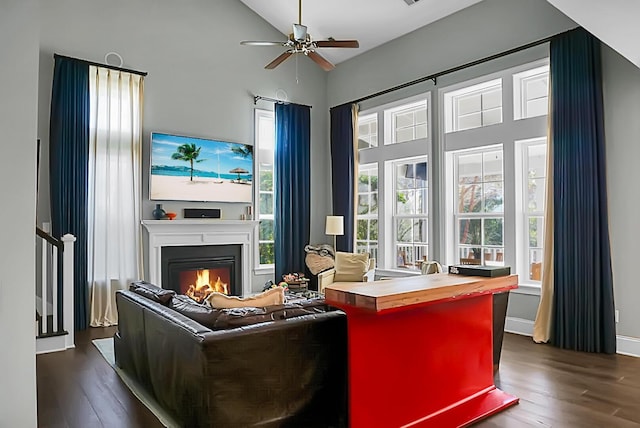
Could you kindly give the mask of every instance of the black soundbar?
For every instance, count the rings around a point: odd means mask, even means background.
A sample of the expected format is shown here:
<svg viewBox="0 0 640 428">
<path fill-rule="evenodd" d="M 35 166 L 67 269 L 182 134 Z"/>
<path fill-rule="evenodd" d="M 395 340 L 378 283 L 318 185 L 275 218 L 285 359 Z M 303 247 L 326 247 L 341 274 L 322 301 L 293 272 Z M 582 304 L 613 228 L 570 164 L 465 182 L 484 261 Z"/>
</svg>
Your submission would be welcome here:
<svg viewBox="0 0 640 428">
<path fill-rule="evenodd" d="M 208 218 L 219 219 L 221 214 L 220 213 L 220 209 L 193 209 L 185 208 L 183 214 L 184 218 Z"/>
</svg>

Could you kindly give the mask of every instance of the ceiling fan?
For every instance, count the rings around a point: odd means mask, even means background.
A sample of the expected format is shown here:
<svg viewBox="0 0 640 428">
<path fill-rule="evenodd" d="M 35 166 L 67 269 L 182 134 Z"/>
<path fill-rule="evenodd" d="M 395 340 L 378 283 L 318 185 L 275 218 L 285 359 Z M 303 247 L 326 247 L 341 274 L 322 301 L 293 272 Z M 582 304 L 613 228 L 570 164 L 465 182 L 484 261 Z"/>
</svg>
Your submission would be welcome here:
<svg viewBox="0 0 640 428">
<path fill-rule="evenodd" d="M 336 40 L 330 37 L 328 40 L 318 41 L 314 41 L 307 32 L 307 27 L 302 24 L 302 0 L 299 0 L 298 23 L 293 23 L 293 32 L 289 35 L 288 40 L 283 42 L 267 41 L 242 41 L 241 45 L 262 46 L 281 46 L 286 48 L 287 50 L 265 66 L 265 69 L 273 69 L 282 63 L 292 55 L 301 53 L 310 58 L 326 71 L 332 70 L 335 66 L 315 50 L 319 48 L 358 48 L 360 43 L 356 40 Z"/>
</svg>

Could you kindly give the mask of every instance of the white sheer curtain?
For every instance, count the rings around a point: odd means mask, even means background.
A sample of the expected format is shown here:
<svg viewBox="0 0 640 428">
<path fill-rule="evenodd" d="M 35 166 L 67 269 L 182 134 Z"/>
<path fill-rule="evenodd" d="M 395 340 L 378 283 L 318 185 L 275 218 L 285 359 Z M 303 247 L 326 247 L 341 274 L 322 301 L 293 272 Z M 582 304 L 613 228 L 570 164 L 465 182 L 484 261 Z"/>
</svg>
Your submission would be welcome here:
<svg viewBox="0 0 640 428">
<path fill-rule="evenodd" d="M 141 278 L 141 233 L 140 229 L 142 124 L 143 78 L 139 75 L 98 67 L 90 66 L 90 113 L 88 207 L 88 281 L 90 292 L 90 325 L 94 327 L 114 325 L 118 322 L 114 291 L 127 288 L 131 281 Z"/>
</svg>

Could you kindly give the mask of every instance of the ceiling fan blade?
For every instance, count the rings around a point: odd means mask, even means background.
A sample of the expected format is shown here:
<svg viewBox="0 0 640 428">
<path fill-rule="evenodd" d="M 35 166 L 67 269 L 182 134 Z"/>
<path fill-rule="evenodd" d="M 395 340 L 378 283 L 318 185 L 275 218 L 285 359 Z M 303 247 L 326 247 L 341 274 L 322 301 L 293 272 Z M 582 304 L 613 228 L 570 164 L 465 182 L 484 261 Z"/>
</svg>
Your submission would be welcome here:
<svg viewBox="0 0 640 428">
<path fill-rule="evenodd" d="M 326 71 L 329 71 L 335 68 L 335 67 L 332 63 L 327 60 L 322 56 L 316 52 L 312 51 L 308 53 L 308 56 L 322 68 Z"/>
<path fill-rule="evenodd" d="M 320 48 L 328 47 L 341 48 L 358 48 L 360 43 L 356 40 L 327 40 L 325 41 L 316 41 L 315 44 Z"/>
<path fill-rule="evenodd" d="M 266 41 L 241 41 L 240 43 L 241 45 L 258 46 L 283 46 L 287 43 L 286 42 Z"/>
<path fill-rule="evenodd" d="M 265 69 L 273 69 L 290 57 L 292 53 L 288 51 L 282 54 L 265 66 Z"/>
</svg>

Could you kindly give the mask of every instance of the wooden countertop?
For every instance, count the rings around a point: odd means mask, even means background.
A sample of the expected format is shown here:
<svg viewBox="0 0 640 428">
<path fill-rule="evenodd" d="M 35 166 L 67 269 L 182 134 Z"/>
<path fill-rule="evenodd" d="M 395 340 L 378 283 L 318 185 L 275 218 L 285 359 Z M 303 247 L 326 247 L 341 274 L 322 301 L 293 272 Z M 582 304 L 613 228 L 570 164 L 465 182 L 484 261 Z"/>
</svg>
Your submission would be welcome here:
<svg viewBox="0 0 640 428">
<path fill-rule="evenodd" d="M 413 305 L 421 304 L 443 300 L 449 300 L 475 294 L 490 294 L 517 288 L 518 276 L 514 275 L 493 278 L 485 277 L 456 275 L 444 273 L 358 283 L 350 282 L 336 282 L 325 287 L 324 292 L 326 301 L 337 306 L 346 305 L 365 310 L 369 310 L 378 312 Z"/>
</svg>

